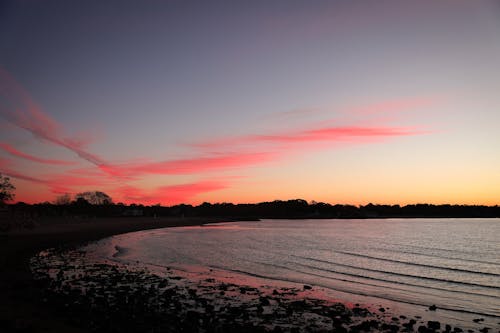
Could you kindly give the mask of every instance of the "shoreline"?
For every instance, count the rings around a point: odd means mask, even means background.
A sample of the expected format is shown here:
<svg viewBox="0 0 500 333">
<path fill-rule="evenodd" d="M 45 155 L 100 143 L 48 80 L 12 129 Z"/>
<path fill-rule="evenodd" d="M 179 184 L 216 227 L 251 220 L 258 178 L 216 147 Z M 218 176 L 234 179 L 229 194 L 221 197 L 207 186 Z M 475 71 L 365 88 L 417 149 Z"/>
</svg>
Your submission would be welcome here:
<svg viewBox="0 0 500 333">
<path fill-rule="evenodd" d="M 132 217 L 128 218 L 98 218 L 73 221 L 68 223 L 63 223 L 64 219 L 54 219 L 32 229 L 19 229 L 0 234 L 0 294 L 0 332 L 89 332 L 68 322 L 66 317 L 43 302 L 43 291 L 33 278 L 29 263 L 30 258 L 45 249 L 83 245 L 89 242 L 124 233 L 143 230 L 171 227 L 187 226 L 232 221 L 228 219 L 204 218 L 153 218 Z"/>
<path fill-rule="evenodd" d="M 121 281 L 123 287 L 133 291 L 138 279 L 155 284 L 155 292 L 173 298 L 173 304 L 162 303 L 162 306 L 173 306 L 175 310 L 157 313 L 156 321 L 167 315 L 170 321 L 164 322 L 162 328 L 174 327 L 171 323 L 183 323 L 175 328 L 196 332 L 205 330 L 212 325 L 219 325 L 217 332 L 240 330 L 269 332 L 274 331 L 295 332 L 294 327 L 286 324 L 283 320 L 295 323 L 295 329 L 309 327 L 309 331 L 335 330 L 339 332 L 350 331 L 354 332 L 365 331 L 410 331 L 435 332 L 438 322 L 399 311 L 380 311 L 379 305 L 362 303 L 354 305 L 343 297 L 340 302 L 326 301 L 324 297 L 318 297 L 322 289 L 297 283 L 293 286 L 277 288 L 276 286 L 239 283 L 214 279 L 206 272 L 197 280 L 184 275 L 174 268 L 161 278 L 152 271 L 133 272 L 128 268 L 115 270 L 112 265 L 105 266 L 99 265 L 82 270 L 88 275 L 104 287 L 100 290 L 105 293 L 97 296 L 105 299 L 110 295 L 124 296 L 106 281 Z M 154 228 L 197 226 L 207 223 L 231 222 L 223 219 L 172 219 L 126 218 L 122 219 L 99 219 L 72 224 L 53 224 L 29 231 L 14 232 L 8 235 L 0 234 L 2 240 L 9 238 L 7 242 L 2 242 L 0 250 L 9 249 L 13 255 L 2 258 L 2 293 L 9 295 L 0 302 L 0 325 L 18 332 L 88 332 L 90 328 L 78 321 L 81 311 L 69 310 L 66 305 L 76 299 L 80 303 L 88 302 L 89 298 L 73 291 L 65 296 L 47 293 L 47 281 L 35 280 L 30 272 L 29 259 L 40 251 L 49 248 L 59 248 L 58 253 L 63 254 L 69 249 L 77 249 L 89 242 L 115 235 Z M 71 270 L 82 255 L 81 251 L 75 251 L 74 260 L 64 260 L 63 271 Z M 144 302 L 151 291 L 137 287 L 135 294 L 140 302 Z M 214 301 L 227 304 L 215 313 L 207 313 Z M 446 332 L 462 332 L 441 322 L 439 330 Z M 126 314 L 128 305 L 120 301 L 116 305 L 121 315 Z M 248 300 L 235 302 L 220 292 Z M 160 285 L 176 286 L 175 290 L 156 288 Z M 147 301 L 139 308 L 143 311 L 151 307 Z M 191 320 L 195 320 L 206 326 L 192 326 Z M 188 281 L 186 286 L 179 285 L 179 280 Z M 57 284 L 62 285 L 65 279 L 57 278 Z M 250 326 L 260 322 L 265 317 L 264 325 Z M 110 329 L 114 327 L 97 327 L 93 330 Z M 115 313 L 113 320 L 120 321 L 120 316 Z M 94 307 L 95 297 L 87 306 Z M 316 318 L 303 321 L 303 316 Z M 97 317 L 103 318 L 107 315 L 101 312 Z M 239 326 L 226 325 L 236 321 Z M 202 316 L 191 310 L 201 310 Z M 124 331 L 117 324 L 116 331 Z M 224 326 L 217 321 L 226 320 Z M 85 312 L 90 308 L 79 308 Z M 9 267 L 14 268 L 11 272 L 7 271 Z M 473 331 L 481 331 L 479 326 Z M 24 250 L 17 253 L 16 248 Z"/>
<path fill-rule="evenodd" d="M 429 321 L 419 316 L 391 315 L 388 307 L 369 308 L 364 305 L 335 300 L 324 296 L 322 288 L 298 283 L 284 282 L 277 285 L 261 279 L 257 281 L 250 277 L 242 280 L 227 276 L 228 272 L 212 269 L 196 272 L 178 267 L 145 267 L 141 264 L 127 263 L 95 257 L 88 254 L 87 249 L 46 251 L 32 260 L 35 274 L 41 282 L 49 287 L 46 294 L 47 303 L 67 312 L 73 322 L 87 324 L 92 331 L 110 331 L 213 332 L 331 332 L 354 332 L 369 331 L 384 332 L 413 331 L 419 327 L 419 332 L 430 333 L 445 326 L 437 321 Z M 462 329 L 454 328 L 453 333 L 463 332 Z M 452 332 L 451 326 L 446 325 L 446 332 Z"/>
<path fill-rule="evenodd" d="M 354 303 L 355 296 L 351 302 L 328 295 L 322 287 L 292 282 L 273 283 L 268 280 L 244 275 L 236 276 L 228 271 L 199 266 L 172 266 L 168 267 L 115 260 L 115 256 L 104 257 L 85 247 L 76 249 L 45 251 L 32 260 L 35 274 L 47 287 L 46 298 L 48 303 L 66 312 L 73 322 L 87 325 L 92 331 L 205 332 L 350 332 L 417 332 L 421 333 L 444 332 L 452 333 L 469 332 L 487 332 L 482 319 L 477 322 L 478 326 L 473 329 L 434 319 L 423 313 L 417 314 L 396 309 L 386 303 Z"/>
</svg>

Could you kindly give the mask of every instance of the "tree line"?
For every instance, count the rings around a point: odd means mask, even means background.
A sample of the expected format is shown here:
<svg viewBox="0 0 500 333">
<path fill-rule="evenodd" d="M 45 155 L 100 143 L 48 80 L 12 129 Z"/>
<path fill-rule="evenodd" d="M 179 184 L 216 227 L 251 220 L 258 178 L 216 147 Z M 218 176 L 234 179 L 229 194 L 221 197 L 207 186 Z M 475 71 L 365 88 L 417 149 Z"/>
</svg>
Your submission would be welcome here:
<svg viewBox="0 0 500 333">
<path fill-rule="evenodd" d="M 171 206 L 132 204 L 114 203 L 109 195 L 101 191 L 90 191 L 78 193 L 73 197 L 69 194 L 60 195 L 54 201 L 35 204 L 27 204 L 22 202 L 6 205 L 6 201 L 13 200 L 15 187 L 11 184 L 8 177 L 3 177 L 0 173 L 0 203 L 14 213 L 37 217 L 48 216 L 109 217 L 138 216 L 165 217 L 215 217 L 239 219 L 277 218 L 296 219 L 339 218 L 389 218 L 446 217 L 467 218 L 480 217 L 485 218 L 500 217 L 500 206 L 435 204 L 388 205 L 368 204 L 359 206 L 318 202 L 308 202 L 302 199 L 286 200 L 278 200 L 251 204 L 213 203 L 206 202 L 199 205 L 180 204 Z"/>
<path fill-rule="evenodd" d="M 68 203 L 63 204 L 49 203 L 27 204 L 22 202 L 10 205 L 10 209 L 15 212 L 29 212 L 37 216 L 71 216 L 94 217 L 144 216 L 157 217 L 215 217 L 241 219 L 275 218 L 298 219 L 355 218 L 404 218 L 445 217 L 466 218 L 481 217 L 485 218 L 500 217 L 500 206 L 462 205 L 434 205 L 430 204 L 394 205 L 379 205 L 371 204 L 358 206 L 317 202 L 308 202 L 302 199 L 288 200 L 284 201 L 280 200 L 252 204 L 210 203 L 206 202 L 199 205 L 182 204 L 170 206 L 114 203 L 108 202 L 93 204 L 80 197 Z"/>
</svg>

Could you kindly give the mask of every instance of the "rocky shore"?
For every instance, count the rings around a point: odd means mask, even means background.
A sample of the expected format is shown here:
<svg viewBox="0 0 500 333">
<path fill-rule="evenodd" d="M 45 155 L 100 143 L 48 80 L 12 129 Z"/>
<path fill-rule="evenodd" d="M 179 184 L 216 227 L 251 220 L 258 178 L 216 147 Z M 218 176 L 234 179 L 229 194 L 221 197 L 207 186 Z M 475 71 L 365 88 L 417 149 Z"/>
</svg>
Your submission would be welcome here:
<svg viewBox="0 0 500 333">
<path fill-rule="evenodd" d="M 197 225 L 222 221 L 220 219 L 210 218 L 159 218 L 136 217 L 132 218 L 94 218 L 82 219 L 54 218 L 39 220 L 34 228 L 26 229 L 17 229 L 0 233 L 0 332 L 60 332 L 64 333 L 73 332 L 88 332 L 89 330 L 71 323 L 65 312 L 50 306 L 43 300 L 46 296 L 44 286 L 33 279 L 29 263 L 30 258 L 43 249 L 65 246 L 77 246 L 82 243 L 132 231 L 179 226 Z"/>
<path fill-rule="evenodd" d="M 184 272 L 171 268 L 160 271 L 112 263 L 88 261 L 87 254 L 78 250 L 83 243 L 122 233 L 147 229 L 201 224 L 218 221 L 205 219 L 174 219 L 126 218 L 122 219 L 96 219 L 81 221 L 45 221 L 33 229 L 0 234 L 0 332 L 229 332 L 406 332 L 500 332 L 491 319 L 475 318 L 472 327 L 458 327 L 431 319 L 378 306 L 373 307 L 321 299 L 322 291 L 315 286 L 299 285 L 288 287 L 249 284 L 244 280 L 237 282 L 209 277 L 190 279 Z M 47 248 L 59 249 L 38 257 L 29 262 L 34 255 Z"/>
<path fill-rule="evenodd" d="M 263 332 L 415 332 L 423 333 L 440 332 L 461 333 L 464 329 L 435 321 L 426 321 L 420 317 L 412 317 L 403 315 L 388 317 L 385 308 L 370 310 L 357 304 L 350 306 L 317 298 L 313 287 L 308 285 L 290 288 L 280 288 L 264 285 L 257 287 L 241 284 L 230 283 L 210 277 L 203 279 L 189 279 L 176 269 L 166 268 L 159 272 L 112 262 L 99 262 L 89 259 L 83 250 L 45 251 L 33 258 L 31 263 L 36 281 L 41 289 L 45 290 L 43 302 L 63 313 L 69 324 L 97 332 Z M 477 330 L 486 333 L 488 328 Z"/>
</svg>

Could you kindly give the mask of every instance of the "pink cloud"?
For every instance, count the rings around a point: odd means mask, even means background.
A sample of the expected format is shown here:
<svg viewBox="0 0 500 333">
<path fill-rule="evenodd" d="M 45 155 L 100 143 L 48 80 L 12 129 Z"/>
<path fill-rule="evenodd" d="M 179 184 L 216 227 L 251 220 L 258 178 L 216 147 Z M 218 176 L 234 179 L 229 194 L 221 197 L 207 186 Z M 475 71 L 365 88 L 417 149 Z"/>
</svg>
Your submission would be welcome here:
<svg viewBox="0 0 500 333">
<path fill-rule="evenodd" d="M 113 181 L 104 175 L 97 176 L 93 177 L 89 176 L 88 177 L 78 176 L 72 174 L 66 173 L 58 175 L 49 176 L 46 182 L 52 193 L 73 193 L 80 192 L 84 188 L 89 186 L 94 187 L 98 189 L 112 185 Z"/>
<path fill-rule="evenodd" d="M 46 181 L 42 180 L 42 179 L 23 174 L 19 172 L 15 171 L 11 169 L 2 169 L 2 173 L 10 177 L 33 182 L 37 183 L 46 184 Z"/>
<path fill-rule="evenodd" d="M 0 148 L 9 153 L 10 155 L 22 158 L 27 160 L 44 164 L 57 165 L 73 165 L 76 163 L 74 162 L 67 161 L 52 159 L 46 159 L 27 154 L 22 152 L 18 150 L 12 146 L 6 143 L 0 143 Z"/>
<path fill-rule="evenodd" d="M 293 150 L 285 153 L 280 150 L 279 144 L 305 144 L 315 148 L 319 143 L 358 142 L 375 142 L 385 138 L 421 134 L 425 132 L 413 128 L 405 127 L 366 127 L 347 126 L 343 127 L 323 127 L 293 131 L 278 134 L 256 135 L 250 136 L 232 137 L 218 141 L 214 148 L 227 147 L 234 149 L 244 144 L 250 145 L 254 149 L 260 147 L 262 152 L 248 152 L 241 148 L 242 152 L 234 153 L 202 154 L 192 158 L 154 162 L 119 164 L 106 164 L 98 167 L 107 174 L 123 177 L 137 177 L 144 174 L 176 175 L 201 173 L 259 165 L 277 160 L 285 154 L 294 152 Z M 257 144 L 264 144 L 263 148 Z"/>
<path fill-rule="evenodd" d="M 384 138 L 423 134 L 429 132 L 413 127 L 391 126 L 387 125 L 390 119 L 394 120 L 400 117 L 401 113 L 411 110 L 428 107 L 444 100 L 444 97 L 430 97 L 419 97 L 396 99 L 354 107 L 350 107 L 339 111 L 339 119 L 329 119 L 293 130 L 286 131 L 244 135 L 209 140 L 188 145 L 195 148 L 215 150 L 221 150 L 238 147 L 254 147 L 258 144 L 267 144 L 266 148 L 273 144 L 283 143 L 310 144 L 312 149 L 316 143 L 323 145 L 326 142 L 334 143 L 343 142 L 362 142 L 366 143 L 377 142 Z M 290 114 L 319 113 L 319 109 L 305 109 L 285 112 L 280 113 L 286 115 Z M 348 125 L 339 125 L 339 121 Z M 399 117 L 394 117 L 395 113 Z"/>
<path fill-rule="evenodd" d="M 196 147 L 206 149 L 225 149 L 228 147 L 234 148 L 235 146 L 246 147 L 258 147 L 269 150 L 281 148 L 277 144 L 288 144 L 287 148 L 290 148 L 290 144 L 301 144 L 301 148 L 305 147 L 316 148 L 319 144 L 331 143 L 350 142 L 365 143 L 378 142 L 382 139 L 401 136 L 407 136 L 423 134 L 428 132 L 414 127 L 382 126 L 318 126 L 313 128 L 301 129 L 277 133 L 251 135 L 223 138 L 195 145 Z"/>
<path fill-rule="evenodd" d="M 19 171 L 15 164 L 10 160 L 0 158 L 0 172 L 13 178 L 32 182 L 45 185 L 49 188 L 52 193 L 60 194 L 61 193 L 75 193 L 81 191 L 81 188 L 91 186 L 98 188 L 109 186 L 114 184 L 114 180 L 108 176 L 101 173 L 87 173 L 85 176 L 71 171 L 59 174 L 51 175 L 46 175 L 34 177 L 21 171 Z"/>
<path fill-rule="evenodd" d="M 412 128 L 402 127 L 366 127 L 346 126 L 344 127 L 328 127 L 302 130 L 280 134 L 272 135 L 257 135 L 246 138 L 251 142 L 273 142 L 292 143 L 307 142 L 312 143 L 324 141 L 330 141 L 334 142 L 339 141 L 357 141 L 361 139 L 365 142 L 371 140 L 376 141 L 380 138 L 389 137 L 414 135 L 423 133 L 424 132 Z"/>
<path fill-rule="evenodd" d="M 88 141 L 87 139 L 72 137 L 67 137 L 64 133 L 62 126 L 42 111 L 40 107 L 34 102 L 26 91 L 7 71 L 0 67 L 0 96 L 3 97 L 3 104 L 0 104 L 0 115 L 16 126 L 32 133 L 35 138 L 66 148 L 75 153 L 80 157 L 96 165 L 105 164 L 102 159 L 86 150 L 85 146 Z"/>
<path fill-rule="evenodd" d="M 444 100 L 444 97 L 432 96 L 427 97 L 422 97 L 404 98 L 381 101 L 365 105 L 349 106 L 334 111 L 338 114 L 338 119 L 345 119 L 360 117 L 367 117 L 394 114 L 401 114 L 412 110 L 424 108 L 435 104 Z M 305 108 L 279 112 L 271 115 L 276 118 L 281 118 L 282 121 L 287 121 L 294 117 L 310 118 L 314 116 L 327 115 L 333 113 L 331 108 L 317 108 Z M 327 121 L 330 122 L 334 121 L 334 118 Z"/>
<path fill-rule="evenodd" d="M 274 159 L 276 154 L 264 152 L 255 152 L 253 153 L 235 153 L 217 154 L 214 156 L 200 156 L 192 158 L 149 163 L 141 165 L 134 166 L 130 168 L 130 172 L 160 174 L 190 174 L 239 167 L 244 167 L 263 163 Z"/>
<path fill-rule="evenodd" d="M 228 183 L 224 181 L 211 180 L 211 181 L 206 180 L 197 182 L 184 184 L 163 186 L 151 191 L 145 191 L 137 187 L 125 186 L 118 189 L 119 195 L 122 200 L 127 203 L 140 202 L 148 204 L 154 204 L 159 203 L 167 205 L 189 202 L 193 198 L 200 194 L 219 190 L 229 187 Z"/>
<path fill-rule="evenodd" d="M 242 153 L 220 153 L 204 154 L 190 158 L 152 162 L 151 161 L 116 164 L 104 164 L 97 166 L 100 170 L 109 175 L 118 177 L 124 180 L 132 180 L 144 174 L 177 175 L 202 173 L 252 166 L 275 160 L 278 153 L 266 152 L 244 152 Z"/>
<path fill-rule="evenodd" d="M 0 173 L 4 174 L 10 177 L 37 183 L 41 183 L 45 184 L 47 182 L 46 181 L 39 178 L 26 175 L 20 172 L 13 169 L 13 165 L 11 161 L 9 160 L 0 158 Z"/>
</svg>

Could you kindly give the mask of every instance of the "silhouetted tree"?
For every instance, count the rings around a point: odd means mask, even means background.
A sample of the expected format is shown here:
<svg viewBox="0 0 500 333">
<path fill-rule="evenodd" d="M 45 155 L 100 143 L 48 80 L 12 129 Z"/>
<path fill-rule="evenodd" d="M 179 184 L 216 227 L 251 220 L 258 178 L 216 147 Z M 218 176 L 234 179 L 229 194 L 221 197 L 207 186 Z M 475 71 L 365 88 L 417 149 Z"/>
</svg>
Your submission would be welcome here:
<svg viewBox="0 0 500 333">
<path fill-rule="evenodd" d="M 57 196 L 55 200 L 54 199 L 54 204 L 57 205 L 69 205 L 71 202 L 71 195 L 67 193 L 65 193 L 65 194 Z"/>
<path fill-rule="evenodd" d="M 9 177 L 3 176 L 0 172 L 0 204 L 4 204 L 7 201 L 13 200 L 15 196 L 13 192 L 15 189 L 14 185 L 11 184 L 10 179 Z"/>
<path fill-rule="evenodd" d="M 112 199 L 110 196 L 103 192 L 97 191 L 88 191 L 86 192 L 78 193 L 75 197 L 76 200 L 81 199 L 79 198 L 83 199 L 89 203 L 93 205 L 107 205 L 112 204 Z"/>
</svg>

